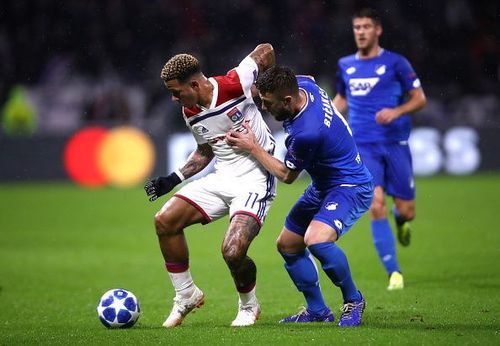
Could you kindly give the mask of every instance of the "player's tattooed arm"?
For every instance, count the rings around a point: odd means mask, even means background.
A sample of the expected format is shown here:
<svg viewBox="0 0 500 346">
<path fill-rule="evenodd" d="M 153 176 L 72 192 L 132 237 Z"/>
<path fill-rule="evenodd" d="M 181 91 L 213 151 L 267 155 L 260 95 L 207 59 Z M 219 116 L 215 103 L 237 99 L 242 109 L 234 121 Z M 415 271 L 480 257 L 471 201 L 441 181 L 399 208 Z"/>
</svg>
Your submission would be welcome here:
<svg viewBox="0 0 500 346">
<path fill-rule="evenodd" d="M 268 43 L 259 44 L 249 55 L 257 64 L 259 69 L 259 74 L 265 71 L 269 68 L 275 65 L 275 55 L 274 50 L 272 45 Z"/>
<path fill-rule="evenodd" d="M 188 178 L 194 175 L 202 170 L 210 163 L 214 156 L 212 149 L 209 144 L 206 143 L 198 145 L 196 150 L 191 153 L 187 160 L 185 164 L 180 170 L 184 177 Z"/>
</svg>

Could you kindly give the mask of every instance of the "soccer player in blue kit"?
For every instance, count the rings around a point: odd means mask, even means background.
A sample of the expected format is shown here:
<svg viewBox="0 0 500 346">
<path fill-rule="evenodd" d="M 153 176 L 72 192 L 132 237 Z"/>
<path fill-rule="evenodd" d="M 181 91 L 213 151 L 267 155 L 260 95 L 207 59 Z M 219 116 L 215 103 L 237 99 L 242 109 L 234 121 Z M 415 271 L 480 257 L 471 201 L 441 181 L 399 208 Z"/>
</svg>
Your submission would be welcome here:
<svg viewBox="0 0 500 346">
<path fill-rule="evenodd" d="M 395 218 L 398 239 L 401 245 L 408 246 L 410 242 L 410 222 L 415 216 L 415 190 L 411 155 L 408 143 L 411 126 L 410 113 L 418 110 L 425 106 L 426 98 L 418 78 L 411 65 L 403 56 L 380 47 L 379 42 L 382 30 L 380 17 L 375 10 L 366 8 L 357 12 L 353 17 L 353 33 L 358 50 L 356 54 L 341 58 L 338 63 L 337 76 L 337 94 L 334 99 L 334 105 L 344 115 L 348 109 L 348 120 L 362 158 L 374 178 L 375 187 L 374 196 L 370 209 L 372 236 L 378 255 L 389 277 L 388 290 L 395 290 L 404 288 L 403 278 L 396 255 L 396 248 L 393 234 L 387 218 L 387 210 L 385 202 L 385 194 L 392 196 L 394 201 L 393 213 Z"/>
<path fill-rule="evenodd" d="M 283 162 L 271 155 L 257 143 L 254 135 L 249 127 L 245 126 L 247 132 L 230 131 L 225 137 L 228 144 L 249 152 L 271 173 L 284 183 L 290 184 L 297 178 L 302 170 L 306 170 L 311 177 L 311 183 L 290 211 L 277 241 L 278 250 L 285 261 L 285 267 L 298 290 L 302 292 L 307 303 L 307 308 L 294 315 L 281 319 L 281 323 L 334 322 L 334 315 L 325 303 L 319 284 L 317 268 L 310 254 L 319 260 L 324 271 L 333 283 L 341 289 L 344 303 L 339 321 L 340 327 L 351 327 L 360 325 L 365 304 L 365 300 L 353 281 L 346 256 L 336 242 L 369 208 L 373 195 L 372 177 L 361 160 L 347 123 L 335 109 L 327 93 L 318 86 L 312 77 L 297 76 L 288 68 L 274 66 L 258 77 L 256 84 L 264 107 L 276 120 L 283 121 L 283 127 L 288 136 L 285 142 L 287 152 Z"/>
</svg>

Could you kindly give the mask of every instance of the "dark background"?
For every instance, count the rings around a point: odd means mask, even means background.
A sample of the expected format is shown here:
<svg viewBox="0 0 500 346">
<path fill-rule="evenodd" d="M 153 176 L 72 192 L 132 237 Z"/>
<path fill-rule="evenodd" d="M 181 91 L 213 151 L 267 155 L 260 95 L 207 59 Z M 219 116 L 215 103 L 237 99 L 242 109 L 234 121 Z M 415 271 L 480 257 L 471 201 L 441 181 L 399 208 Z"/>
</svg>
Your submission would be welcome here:
<svg viewBox="0 0 500 346">
<path fill-rule="evenodd" d="M 223 74 L 234 66 L 259 43 L 270 42 L 275 48 L 278 64 L 290 65 L 297 73 L 313 75 L 334 97 L 336 63 L 339 57 L 356 52 L 351 27 L 351 16 L 354 11 L 368 4 L 380 11 L 384 31 L 381 41 L 383 47 L 401 53 L 409 59 L 419 76 L 429 100 L 428 106 L 414 117 L 415 126 L 431 126 L 443 131 L 453 126 L 470 126 L 476 129 L 500 130 L 500 6 L 498 1 L 437 0 L 403 1 L 261 1 L 257 0 L 227 1 L 186 0 L 182 1 L 83 0 L 77 1 L 9 0 L 0 5 L 0 105 L 5 104 L 14 86 L 21 85 L 26 88 L 28 97 L 36 112 L 36 128 L 29 134 L 31 143 L 42 137 L 66 137 L 82 126 L 96 123 L 106 125 L 129 124 L 140 127 L 155 138 L 186 130 L 176 104 L 172 103 L 159 77 L 163 64 L 174 54 L 186 52 L 199 56 L 206 76 Z M 0 129 L 0 140 L 11 136 Z"/>
</svg>

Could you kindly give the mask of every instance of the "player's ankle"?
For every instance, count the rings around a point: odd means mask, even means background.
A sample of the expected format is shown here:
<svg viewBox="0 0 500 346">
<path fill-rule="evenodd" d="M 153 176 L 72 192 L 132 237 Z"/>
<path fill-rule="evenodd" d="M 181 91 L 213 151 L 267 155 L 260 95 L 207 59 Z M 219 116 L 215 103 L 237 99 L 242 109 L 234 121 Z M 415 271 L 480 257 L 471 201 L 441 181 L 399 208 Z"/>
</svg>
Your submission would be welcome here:
<svg viewBox="0 0 500 346">
<path fill-rule="evenodd" d="M 252 289 L 250 291 L 246 292 L 238 292 L 239 296 L 239 303 L 243 306 L 252 306 L 258 304 L 258 303 L 256 295 L 256 289 L 255 284 Z"/>
<path fill-rule="evenodd" d="M 180 290 L 177 290 L 176 288 L 176 297 L 187 299 L 191 298 L 193 295 L 197 287 L 193 282 L 192 285 L 191 285 Z"/>
</svg>

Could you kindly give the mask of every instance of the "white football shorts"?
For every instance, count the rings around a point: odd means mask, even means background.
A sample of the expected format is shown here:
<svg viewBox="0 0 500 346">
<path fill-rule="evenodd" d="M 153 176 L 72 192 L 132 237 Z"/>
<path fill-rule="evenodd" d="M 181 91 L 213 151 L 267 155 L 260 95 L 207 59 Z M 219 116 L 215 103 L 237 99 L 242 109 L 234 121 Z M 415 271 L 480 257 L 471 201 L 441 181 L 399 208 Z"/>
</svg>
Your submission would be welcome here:
<svg viewBox="0 0 500 346">
<path fill-rule="evenodd" d="M 218 219 L 229 214 L 231 219 L 235 214 L 245 214 L 254 217 L 261 226 L 276 195 L 276 178 L 269 173 L 263 174 L 259 171 L 239 177 L 235 177 L 227 174 L 216 173 L 211 173 L 206 176 L 188 183 L 181 188 L 174 196 L 182 199 L 191 204 L 203 214 L 207 223 Z"/>
</svg>

